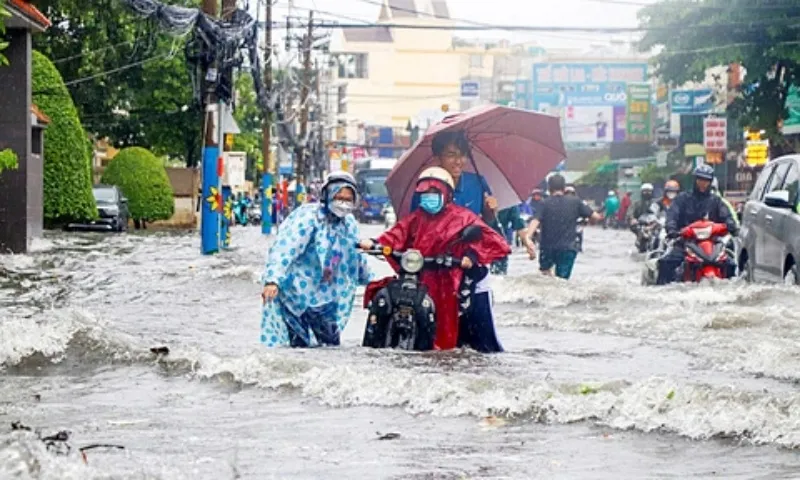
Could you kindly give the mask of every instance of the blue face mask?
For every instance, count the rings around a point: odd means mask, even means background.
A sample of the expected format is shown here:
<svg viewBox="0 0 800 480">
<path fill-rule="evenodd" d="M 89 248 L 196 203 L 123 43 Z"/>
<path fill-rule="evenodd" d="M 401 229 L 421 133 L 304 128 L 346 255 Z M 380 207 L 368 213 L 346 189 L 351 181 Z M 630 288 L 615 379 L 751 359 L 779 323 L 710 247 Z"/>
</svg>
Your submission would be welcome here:
<svg viewBox="0 0 800 480">
<path fill-rule="evenodd" d="M 435 214 L 439 213 L 442 209 L 443 205 L 443 199 L 441 194 L 435 193 L 424 193 L 420 195 L 420 207 L 424 210 L 430 214 Z"/>
</svg>

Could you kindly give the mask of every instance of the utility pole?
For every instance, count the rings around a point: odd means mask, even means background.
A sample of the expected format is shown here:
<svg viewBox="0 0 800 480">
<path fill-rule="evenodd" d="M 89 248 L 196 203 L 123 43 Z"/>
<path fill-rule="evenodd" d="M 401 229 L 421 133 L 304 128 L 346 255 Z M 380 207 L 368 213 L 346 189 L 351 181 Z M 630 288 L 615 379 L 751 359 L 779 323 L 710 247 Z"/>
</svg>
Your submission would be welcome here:
<svg viewBox="0 0 800 480">
<path fill-rule="evenodd" d="M 273 176 L 276 172 L 276 167 L 272 161 L 271 150 L 271 127 L 272 123 L 271 108 L 264 114 L 262 128 L 262 179 L 261 183 L 262 195 L 262 234 L 270 235 L 272 226 L 272 220 L 271 211 L 273 207 L 272 202 Z M 265 0 L 265 7 L 265 45 L 264 78 L 265 89 L 269 98 L 273 99 L 272 76 L 273 57 L 272 46 L 272 0 Z"/>
<path fill-rule="evenodd" d="M 218 84 L 220 75 L 217 58 L 203 73 L 204 99 L 204 143 L 202 159 L 201 228 L 201 254 L 208 255 L 217 253 L 220 247 L 221 197 L 219 164 L 221 135 L 219 131 L 220 111 L 215 90 Z M 217 17 L 217 0 L 203 0 L 203 13 L 213 17 Z"/>
<path fill-rule="evenodd" d="M 308 106 L 309 86 L 311 79 L 311 54 L 313 38 L 313 11 L 309 10 L 309 15 L 306 35 L 304 36 L 302 44 L 303 56 L 303 79 L 301 87 L 301 97 L 300 101 L 301 109 L 299 145 L 296 149 L 296 176 L 298 188 L 301 180 L 306 181 L 307 167 L 307 153 L 309 149 L 307 144 L 309 107 Z"/>
</svg>

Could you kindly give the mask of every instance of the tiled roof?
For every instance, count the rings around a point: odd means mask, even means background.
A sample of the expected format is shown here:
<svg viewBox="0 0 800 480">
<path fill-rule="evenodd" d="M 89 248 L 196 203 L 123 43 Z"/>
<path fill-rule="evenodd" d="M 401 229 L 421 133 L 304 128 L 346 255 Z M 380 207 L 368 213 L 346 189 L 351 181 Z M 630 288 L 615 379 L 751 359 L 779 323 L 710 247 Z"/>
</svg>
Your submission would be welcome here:
<svg viewBox="0 0 800 480">
<path fill-rule="evenodd" d="M 25 15 L 31 20 L 46 28 L 47 27 L 52 26 L 50 20 L 27 0 L 10 0 L 10 5 L 14 7 Z"/>
<path fill-rule="evenodd" d="M 51 120 L 48 116 L 41 112 L 35 104 L 31 104 L 31 113 L 36 117 L 37 121 L 41 124 L 48 124 L 52 121 Z"/>
</svg>

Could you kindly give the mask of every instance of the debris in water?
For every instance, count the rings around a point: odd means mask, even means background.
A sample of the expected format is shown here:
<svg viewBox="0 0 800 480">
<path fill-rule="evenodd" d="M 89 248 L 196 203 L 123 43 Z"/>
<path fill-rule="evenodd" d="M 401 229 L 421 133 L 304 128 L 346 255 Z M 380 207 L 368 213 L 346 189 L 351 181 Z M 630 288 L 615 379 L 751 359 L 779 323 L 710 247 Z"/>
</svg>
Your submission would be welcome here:
<svg viewBox="0 0 800 480">
<path fill-rule="evenodd" d="M 161 347 L 154 347 L 150 348 L 150 352 L 157 355 L 168 355 L 170 351 L 168 347 L 164 346 L 159 346 Z"/>
<path fill-rule="evenodd" d="M 668 400 L 672 400 L 673 399 L 675 395 L 675 391 L 674 390 L 670 390 L 666 396 L 666 397 Z"/>
<path fill-rule="evenodd" d="M 378 435 L 378 440 L 391 440 L 399 438 L 401 435 L 398 433 L 394 432 L 390 432 L 385 434 L 381 434 L 380 432 L 376 432 L 376 435 Z"/>
<path fill-rule="evenodd" d="M 589 385 L 581 385 L 580 389 L 580 393 L 583 395 L 593 394 L 598 393 L 598 389 Z"/>
<path fill-rule="evenodd" d="M 37 393 L 38 394 L 34 394 L 33 398 L 37 401 L 41 401 L 41 395 Z"/>
<path fill-rule="evenodd" d="M 496 428 L 501 427 L 507 424 L 507 422 L 504 418 L 491 415 L 485 417 L 480 420 L 480 425 L 485 428 Z"/>
<path fill-rule="evenodd" d="M 12 431 L 26 431 L 34 433 L 46 446 L 47 450 L 60 455 L 68 455 L 72 449 L 68 442 L 70 434 L 68 431 L 63 430 L 51 435 L 42 437 L 40 430 L 34 430 L 18 421 L 10 423 Z M 125 447 L 121 445 L 111 444 L 89 444 L 78 449 L 84 462 L 88 464 L 88 460 L 85 451 L 98 448 L 110 448 L 123 450 Z"/>
</svg>

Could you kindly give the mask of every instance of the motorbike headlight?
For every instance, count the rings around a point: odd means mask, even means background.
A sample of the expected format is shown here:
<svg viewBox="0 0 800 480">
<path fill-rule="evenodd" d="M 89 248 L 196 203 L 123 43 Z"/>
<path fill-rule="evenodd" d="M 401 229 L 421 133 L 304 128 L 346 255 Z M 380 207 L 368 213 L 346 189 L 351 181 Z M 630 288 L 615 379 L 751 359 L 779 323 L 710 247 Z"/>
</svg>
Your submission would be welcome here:
<svg viewBox="0 0 800 480">
<path fill-rule="evenodd" d="M 417 250 L 409 250 L 402 255 L 401 260 L 401 266 L 403 270 L 409 273 L 415 274 L 422 270 L 424 263 L 424 258 L 421 253 Z"/>
<path fill-rule="evenodd" d="M 712 233 L 712 226 L 706 226 L 708 227 L 697 228 L 693 228 L 693 232 L 695 236 L 698 240 L 706 240 L 710 238 Z"/>
</svg>

